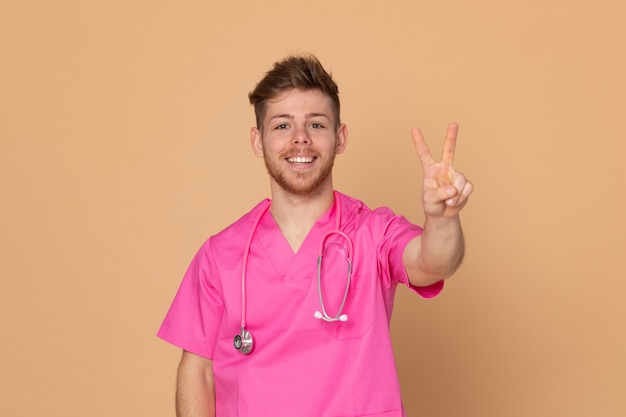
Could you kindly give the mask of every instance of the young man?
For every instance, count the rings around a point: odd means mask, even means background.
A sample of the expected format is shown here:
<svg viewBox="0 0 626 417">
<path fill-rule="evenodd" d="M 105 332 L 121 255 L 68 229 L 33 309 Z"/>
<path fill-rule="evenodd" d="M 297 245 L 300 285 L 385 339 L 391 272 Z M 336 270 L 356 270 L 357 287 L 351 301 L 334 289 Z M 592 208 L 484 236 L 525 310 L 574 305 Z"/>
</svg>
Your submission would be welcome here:
<svg viewBox="0 0 626 417">
<path fill-rule="evenodd" d="M 249 135 L 253 152 L 264 160 L 270 178 L 271 200 L 263 201 L 232 225 L 207 240 L 193 259 L 159 332 L 160 337 L 184 350 L 178 371 L 176 405 L 178 417 L 207 416 L 315 417 L 334 416 L 404 416 L 390 338 L 389 326 L 396 286 L 402 283 L 425 298 L 439 294 L 444 280 L 455 272 L 463 258 L 464 244 L 459 215 L 474 187 L 452 164 L 458 126 L 449 126 L 440 163 L 434 160 L 418 128 L 412 131 L 415 147 L 424 170 L 422 197 L 426 221 L 423 230 L 385 207 L 371 210 L 360 201 L 334 191 L 332 181 L 333 158 L 345 150 L 349 131 L 341 121 L 337 85 L 314 56 L 296 56 L 276 63 L 248 96 L 255 109 L 257 124 Z"/>
</svg>

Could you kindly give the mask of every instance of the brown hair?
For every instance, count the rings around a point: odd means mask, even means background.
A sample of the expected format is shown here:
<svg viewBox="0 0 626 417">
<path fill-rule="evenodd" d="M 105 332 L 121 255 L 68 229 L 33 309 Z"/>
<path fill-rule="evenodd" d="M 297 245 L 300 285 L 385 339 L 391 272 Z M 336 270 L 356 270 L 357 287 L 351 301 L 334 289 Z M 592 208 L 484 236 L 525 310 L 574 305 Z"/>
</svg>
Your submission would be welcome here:
<svg viewBox="0 0 626 417">
<path fill-rule="evenodd" d="M 340 105 L 338 87 L 332 78 L 331 74 L 326 71 L 316 57 L 309 55 L 290 56 L 274 64 L 273 68 L 266 73 L 264 77 L 249 94 L 250 103 L 254 105 L 257 126 L 261 131 L 266 109 L 266 100 L 271 99 L 286 90 L 296 88 L 306 90 L 319 90 L 328 96 L 331 100 L 336 127 L 340 125 Z"/>
</svg>

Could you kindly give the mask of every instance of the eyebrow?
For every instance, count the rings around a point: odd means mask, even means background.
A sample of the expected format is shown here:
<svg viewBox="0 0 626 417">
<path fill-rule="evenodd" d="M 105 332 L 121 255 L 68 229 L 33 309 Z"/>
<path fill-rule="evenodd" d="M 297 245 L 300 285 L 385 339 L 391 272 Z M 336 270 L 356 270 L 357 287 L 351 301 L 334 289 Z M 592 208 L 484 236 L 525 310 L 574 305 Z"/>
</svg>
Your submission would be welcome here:
<svg viewBox="0 0 626 417">
<path fill-rule="evenodd" d="M 329 120 L 330 120 L 330 116 L 324 113 L 314 112 L 305 115 L 305 118 L 323 117 Z M 281 114 L 277 114 L 271 117 L 270 118 L 269 120 L 277 119 L 281 118 L 292 119 L 294 118 L 294 115 L 285 113 Z"/>
</svg>

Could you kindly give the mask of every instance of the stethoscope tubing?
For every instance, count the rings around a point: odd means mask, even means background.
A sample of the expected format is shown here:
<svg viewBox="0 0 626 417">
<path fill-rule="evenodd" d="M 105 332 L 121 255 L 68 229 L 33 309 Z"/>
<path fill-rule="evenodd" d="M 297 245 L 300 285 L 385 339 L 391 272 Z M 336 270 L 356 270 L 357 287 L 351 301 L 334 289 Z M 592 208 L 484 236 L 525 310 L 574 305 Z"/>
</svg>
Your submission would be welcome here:
<svg viewBox="0 0 626 417">
<path fill-rule="evenodd" d="M 318 250 L 317 273 L 318 294 L 322 312 L 316 311 L 314 317 L 328 322 L 341 321 L 347 321 L 347 315 L 342 313 L 344 307 L 348 296 L 351 280 L 353 259 L 353 243 L 349 236 L 340 230 L 341 222 L 341 200 L 339 195 L 335 191 L 334 196 L 336 208 L 336 214 L 335 229 L 327 232 L 322 237 Z M 326 310 L 323 299 L 321 277 L 322 261 L 326 246 L 326 240 L 333 235 L 339 235 L 348 243 L 347 258 L 348 268 L 346 286 L 341 304 L 335 316 L 329 316 Z M 254 345 L 252 335 L 246 328 L 246 308 L 247 304 L 246 287 L 246 282 L 248 263 L 252 241 L 261 220 L 264 215 L 271 206 L 271 201 L 268 201 L 265 206 L 261 208 L 253 223 L 251 231 L 246 242 L 242 264 L 241 283 L 241 333 L 234 338 L 235 348 L 243 354 L 247 354 L 251 352 Z M 329 244 L 340 244 L 334 241 Z M 341 245 L 345 251 L 345 245 Z"/>
<path fill-rule="evenodd" d="M 242 303 L 241 312 L 241 327 L 243 332 L 246 326 L 246 285 L 247 267 L 250 251 L 252 241 L 261 219 L 265 213 L 269 208 L 271 204 L 271 201 L 268 201 L 266 205 L 261 209 L 259 214 L 256 218 L 253 224 L 251 232 L 249 236 L 245 247 L 242 267 L 241 286 L 241 299 Z"/>
<path fill-rule="evenodd" d="M 338 321 L 347 321 L 347 315 L 341 313 L 345 305 L 349 291 L 351 281 L 353 252 L 353 244 L 351 238 L 346 234 L 339 230 L 339 226 L 336 225 L 336 229 L 326 232 L 321 240 L 318 252 L 317 271 L 317 275 L 318 295 L 321 309 L 321 313 L 316 312 L 314 316 L 319 319 L 329 322 Z M 321 273 L 322 266 L 326 245 L 326 240 L 332 235 L 338 235 L 342 237 L 348 245 L 346 256 L 346 260 L 348 264 L 346 283 L 344 294 L 340 305 L 335 316 L 331 316 L 327 313 L 323 299 Z M 340 205 L 338 205 L 336 209 L 340 210 Z M 344 250 L 345 250 L 345 246 L 341 245 Z M 330 242 L 333 243 L 340 244 L 336 242 Z"/>
</svg>

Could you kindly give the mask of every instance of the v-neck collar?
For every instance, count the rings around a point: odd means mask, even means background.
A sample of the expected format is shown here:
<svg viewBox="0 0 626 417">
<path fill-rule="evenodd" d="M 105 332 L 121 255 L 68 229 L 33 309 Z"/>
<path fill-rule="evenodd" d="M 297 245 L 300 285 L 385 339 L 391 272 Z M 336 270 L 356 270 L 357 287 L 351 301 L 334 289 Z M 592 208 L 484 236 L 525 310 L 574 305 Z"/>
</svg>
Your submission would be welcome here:
<svg viewBox="0 0 626 417">
<path fill-rule="evenodd" d="M 263 248 L 269 261 L 280 275 L 286 278 L 305 278 L 315 269 L 320 241 L 324 233 L 335 228 L 336 209 L 337 205 L 335 200 L 330 208 L 313 224 L 296 254 L 292 249 L 269 210 L 265 212 L 259 223 L 255 237 Z M 337 193 L 335 198 L 342 198 Z"/>
</svg>

